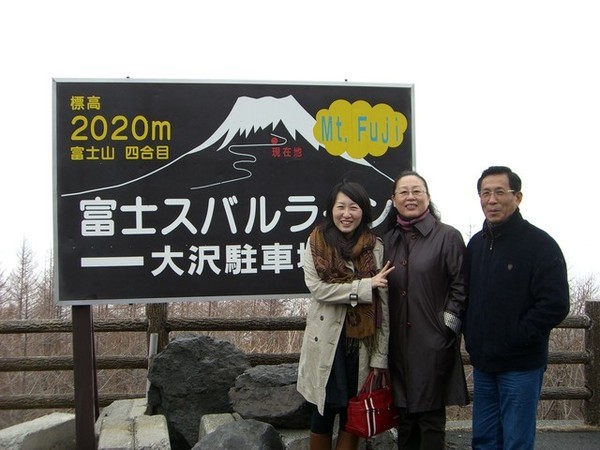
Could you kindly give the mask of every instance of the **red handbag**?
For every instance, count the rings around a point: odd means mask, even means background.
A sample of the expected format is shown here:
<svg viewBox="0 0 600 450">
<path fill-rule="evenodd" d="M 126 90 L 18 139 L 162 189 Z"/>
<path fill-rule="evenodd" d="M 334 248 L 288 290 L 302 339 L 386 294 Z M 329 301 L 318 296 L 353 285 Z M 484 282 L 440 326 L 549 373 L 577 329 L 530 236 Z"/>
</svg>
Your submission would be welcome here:
<svg viewBox="0 0 600 450">
<path fill-rule="evenodd" d="M 347 408 L 347 420 L 345 431 L 363 438 L 368 438 L 397 426 L 398 422 L 399 414 L 397 407 L 393 404 L 393 395 L 387 372 L 382 369 L 376 378 L 372 369 L 357 396 L 350 399 Z"/>
</svg>

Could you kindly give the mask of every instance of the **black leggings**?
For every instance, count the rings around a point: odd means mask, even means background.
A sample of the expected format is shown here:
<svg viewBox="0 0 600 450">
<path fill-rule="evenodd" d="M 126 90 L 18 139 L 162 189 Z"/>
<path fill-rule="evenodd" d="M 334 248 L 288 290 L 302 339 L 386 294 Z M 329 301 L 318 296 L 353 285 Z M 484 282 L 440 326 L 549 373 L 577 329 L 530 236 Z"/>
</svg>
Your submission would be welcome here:
<svg viewBox="0 0 600 450">
<path fill-rule="evenodd" d="M 310 431 L 317 434 L 333 434 L 333 430 L 335 418 L 339 414 L 339 430 L 345 430 L 345 426 L 347 421 L 347 412 L 346 408 L 336 408 L 325 405 L 324 410 L 324 415 L 321 415 L 318 410 L 316 405 L 312 404 Z"/>
</svg>

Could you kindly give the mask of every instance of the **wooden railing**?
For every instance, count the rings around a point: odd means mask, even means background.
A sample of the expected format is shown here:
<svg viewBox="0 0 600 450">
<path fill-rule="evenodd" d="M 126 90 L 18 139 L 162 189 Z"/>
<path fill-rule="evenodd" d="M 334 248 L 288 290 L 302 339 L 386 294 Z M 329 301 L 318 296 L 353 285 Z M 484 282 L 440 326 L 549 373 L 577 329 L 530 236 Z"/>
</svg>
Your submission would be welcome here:
<svg viewBox="0 0 600 450">
<path fill-rule="evenodd" d="M 557 328 L 584 329 L 584 351 L 550 351 L 549 364 L 582 364 L 584 368 L 584 384 L 579 386 L 542 387 L 541 400 L 584 400 L 584 423 L 600 427 L 600 301 L 587 301 L 585 307 L 585 316 L 568 316 Z M 276 331 L 303 330 L 305 326 L 305 317 L 223 319 L 215 318 L 195 319 L 169 318 L 165 316 L 157 320 L 142 319 L 132 320 L 103 320 L 93 321 L 94 332 L 135 332 L 158 333 L 168 337 L 168 333 L 178 331 Z M 64 356 L 0 358 L 0 372 L 59 371 L 73 371 L 73 358 Z M 22 395 L 0 396 L 0 409 L 49 409 L 74 407 L 74 396 L 67 394 L 37 395 Z M 72 322 L 63 320 L 54 320 L 22 321 L 0 321 L 0 334 L 45 333 L 57 333 L 72 332 Z M 148 357 L 144 356 L 97 356 L 96 361 L 96 369 L 146 369 L 148 365 Z M 290 354 L 248 354 L 251 365 L 276 364 L 298 362 L 299 353 Z M 143 397 L 144 393 L 132 394 L 101 394 L 97 397 L 99 406 L 106 406 L 116 400 Z M 463 364 L 470 365 L 468 354 L 463 353 Z M 150 313 L 147 317 L 156 317 Z"/>
</svg>

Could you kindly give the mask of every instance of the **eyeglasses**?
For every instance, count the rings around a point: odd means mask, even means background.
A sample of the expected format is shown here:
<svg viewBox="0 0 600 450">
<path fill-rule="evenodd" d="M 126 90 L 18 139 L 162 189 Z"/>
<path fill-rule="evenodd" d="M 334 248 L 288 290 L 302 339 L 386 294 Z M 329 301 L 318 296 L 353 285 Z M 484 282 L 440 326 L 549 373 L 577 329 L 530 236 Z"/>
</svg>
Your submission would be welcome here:
<svg viewBox="0 0 600 450">
<path fill-rule="evenodd" d="M 400 190 L 395 192 L 395 196 L 396 195 L 402 198 L 407 197 L 412 194 L 415 197 L 420 197 L 426 194 L 426 192 L 424 189 L 416 188 L 411 190 L 405 189 Z"/>
<path fill-rule="evenodd" d="M 506 196 L 507 194 L 516 192 L 513 190 L 506 190 L 502 188 L 499 188 L 492 191 L 493 190 L 483 190 L 479 192 L 480 199 L 487 200 L 491 197 L 492 193 L 495 197 L 495 198 L 499 200 Z"/>
</svg>

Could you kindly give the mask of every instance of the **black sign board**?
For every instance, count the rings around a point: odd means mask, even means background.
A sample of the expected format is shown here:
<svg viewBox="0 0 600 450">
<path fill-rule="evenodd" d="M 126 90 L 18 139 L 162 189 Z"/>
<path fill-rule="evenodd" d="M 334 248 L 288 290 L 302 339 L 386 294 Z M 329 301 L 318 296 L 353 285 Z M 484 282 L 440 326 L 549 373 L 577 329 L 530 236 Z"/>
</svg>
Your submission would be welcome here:
<svg viewBox="0 0 600 450">
<path fill-rule="evenodd" d="M 127 80 L 54 80 L 54 172 L 56 288 L 58 304 L 132 303 L 228 299 L 301 297 L 307 294 L 302 271 L 304 248 L 309 233 L 323 215 L 323 204 L 332 186 L 343 179 L 363 183 L 372 200 L 376 232 L 389 209 L 393 177 L 413 165 L 413 90 L 411 85 L 305 84 Z"/>
</svg>

